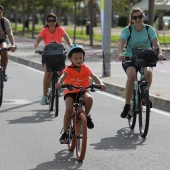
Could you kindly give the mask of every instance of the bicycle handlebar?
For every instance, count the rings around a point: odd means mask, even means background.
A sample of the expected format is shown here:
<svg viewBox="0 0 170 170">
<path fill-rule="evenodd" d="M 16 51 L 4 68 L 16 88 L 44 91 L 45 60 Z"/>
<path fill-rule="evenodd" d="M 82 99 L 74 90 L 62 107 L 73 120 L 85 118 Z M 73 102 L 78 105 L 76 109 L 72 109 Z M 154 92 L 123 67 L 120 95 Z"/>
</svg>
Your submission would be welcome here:
<svg viewBox="0 0 170 170">
<path fill-rule="evenodd" d="M 36 53 L 42 55 L 46 52 L 44 50 L 40 50 L 34 53 Z M 66 51 L 64 52 L 62 53 L 65 54 L 68 52 Z"/>
<path fill-rule="evenodd" d="M 127 60 L 131 60 L 132 58 L 128 56 L 126 56 L 125 59 Z M 163 60 L 166 60 L 166 57 L 164 57 Z M 158 59 L 158 61 L 159 61 L 159 60 Z"/>
<path fill-rule="evenodd" d="M 66 88 L 70 91 L 74 89 L 72 88 L 79 89 L 81 91 L 87 91 L 85 90 L 90 89 L 91 92 L 95 92 L 96 90 L 94 89 L 101 89 L 101 85 L 93 84 L 92 84 L 89 86 L 85 87 L 79 86 L 75 86 L 71 84 L 65 84 L 60 87 L 62 88 Z"/>
<path fill-rule="evenodd" d="M 0 51 L 10 51 L 11 47 L 6 47 L 8 48 L 0 48 Z M 17 46 L 15 44 L 15 49 L 17 49 Z"/>
</svg>

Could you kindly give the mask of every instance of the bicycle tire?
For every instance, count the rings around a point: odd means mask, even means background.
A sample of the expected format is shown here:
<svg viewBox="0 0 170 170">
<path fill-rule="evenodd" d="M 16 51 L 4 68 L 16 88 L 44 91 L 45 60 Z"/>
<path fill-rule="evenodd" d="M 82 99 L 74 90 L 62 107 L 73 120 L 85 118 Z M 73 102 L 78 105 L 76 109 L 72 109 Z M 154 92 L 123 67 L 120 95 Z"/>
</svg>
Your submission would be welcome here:
<svg viewBox="0 0 170 170">
<path fill-rule="evenodd" d="M 2 68 L 0 68 L 0 107 L 2 105 L 3 95 L 3 79 Z"/>
<path fill-rule="evenodd" d="M 55 90 L 55 117 L 59 116 L 58 115 L 59 109 L 59 94 L 58 90 Z"/>
<path fill-rule="evenodd" d="M 52 91 L 51 89 L 48 97 L 49 103 L 49 110 L 52 111 L 53 111 L 54 100 L 54 96 L 52 95 Z"/>
<path fill-rule="evenodd" d="M 79 115 L 79 117 L 77 121 L 76 122 L 75 128 L 76 142 L 76 152 L 77 160 L 81 162 L 84 159 L 86 151 L 87 139 L 87 120 L 85 114 L 86 113 L 81 112 Z"/>
<path fill-rule="evenodd" d="M 51 84 L 49 96 L 49 110 L 52 111 L 53 111 L 54 104 L 55 94 L 55 81 L 54 83 L 52 79 Z"/>
<path fill-rule="evenodd" d="M 150 113 L 150 107 L 149 92 L 148 87 L 144 86 L 142 87 L 141 88 L 140 101 L 139 110 L 140 108 L 139 115 L 139 128 L 141 136 L 141 137 L 145 138 L 148 132 L 149 127 Z"/>
<path fill-rule="evenodd" d="M 69 125 L 68 132 L 69 136 L 68 141 L 68 150 L 70 151 L 74 151 L 76 145 L 75 130 L 75 115 L 72 119 L 71 117 L 70 127 Z"/>
<path fill-rule="evenodd" d="M 130 129 L 134 129 L 134 128 L 136 124 L 136 119 L 137 115 L 135 110 L 136 102 L 135 98 L 136 94 L 135 90 L 134 88 L 132 99 L 130 106 L 130 111 L 128 115 L 128 121 L 129 127 Z"/>
</svg>

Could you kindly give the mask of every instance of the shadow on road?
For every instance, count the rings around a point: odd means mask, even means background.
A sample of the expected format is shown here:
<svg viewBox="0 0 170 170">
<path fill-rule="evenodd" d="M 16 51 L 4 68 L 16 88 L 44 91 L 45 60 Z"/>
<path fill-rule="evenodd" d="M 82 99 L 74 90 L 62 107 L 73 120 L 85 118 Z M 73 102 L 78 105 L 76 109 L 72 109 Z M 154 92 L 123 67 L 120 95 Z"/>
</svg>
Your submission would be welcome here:
<svg viewBox="0 0 170 170">
<path fill-rule="evenodd" d="M 32 102 L 25 104 L 20 105 L 6 109 L 0 111 L 0 113 L 7 112 L 11 110 L 13 110 L 24 107 L 38 103 L 39 103 L 39 101 L 36 101 Z"/>
<path fill-rule="evenodd" d="M 32 169 L 29 170 L 48 170 L 46 169 L 54 170 L 52 169 L 59 170 L 69 170 L 67 169 L 81 170 L 83 170 L 79 168 L 82 166 L 82 163 L 77 161 L 78 160 L 74 157 L 74 153 L 72 152 L 67 151 L 69 150 L 63 150 L 57 153 L 55 153 L 55 159 L 52 161 L 42 163 L 36 166 L 36 168 Z"/>
<path fill-rule="evenodd" d="M 50 114 L 52 113 L 48 110 L 44 110 L 45 109 L 41 110 L 33 110 L 29 112 L 31 112 L 35 113 L 31 116 L 28 116 L 22 117 L 18 119 L 12 120 L 6 120 L 9 121 L 9 124 L 21 124 L 36 123 L 41 123 L 47 121 L 53 121 L 51 120 L 55 118 L 53 114 Z"/>
<path fill-rule="evenodd" d="M 123 128 L 117 131 L 117 135 L 114 136 L 116 137 L 102 138 L 100 142 L 95 144 L 91 144 L 91 146 L 95 146 L 95 148 L 93 149 L 100 150 L 134 150 L 139 146 L 143 145 L 146 139 L 142 138 L 141 137 L 139 133 L 135 133 L 134 130 L 130 130 L 129 128 Z"/>
</svg>

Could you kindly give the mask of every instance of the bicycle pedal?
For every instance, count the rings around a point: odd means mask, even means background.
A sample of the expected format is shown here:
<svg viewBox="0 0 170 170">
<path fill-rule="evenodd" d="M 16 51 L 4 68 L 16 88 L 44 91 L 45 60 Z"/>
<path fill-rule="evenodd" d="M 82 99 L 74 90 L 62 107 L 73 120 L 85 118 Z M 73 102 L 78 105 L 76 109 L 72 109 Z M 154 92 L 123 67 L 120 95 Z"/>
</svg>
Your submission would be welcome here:
<svg viewBox="0 0 170 170">
<path fill-rule="evenodd" d="M 60 141 L 60 144 L 69 144 L 69 141 Z"/>
</svg>

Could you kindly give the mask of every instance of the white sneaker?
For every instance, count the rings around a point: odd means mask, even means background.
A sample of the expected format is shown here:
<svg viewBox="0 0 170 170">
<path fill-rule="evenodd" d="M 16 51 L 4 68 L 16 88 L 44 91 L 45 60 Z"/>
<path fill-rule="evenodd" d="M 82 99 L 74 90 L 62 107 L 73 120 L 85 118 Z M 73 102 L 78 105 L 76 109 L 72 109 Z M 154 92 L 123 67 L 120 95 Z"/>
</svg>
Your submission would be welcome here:
<svg viewBox="0 0 170 170">
<path fill-rule="evenodd" d="M 40 105 L 46 105 L 47 103 L 47 96 L 43 96 L 40 101 Z"/>
</svg>

